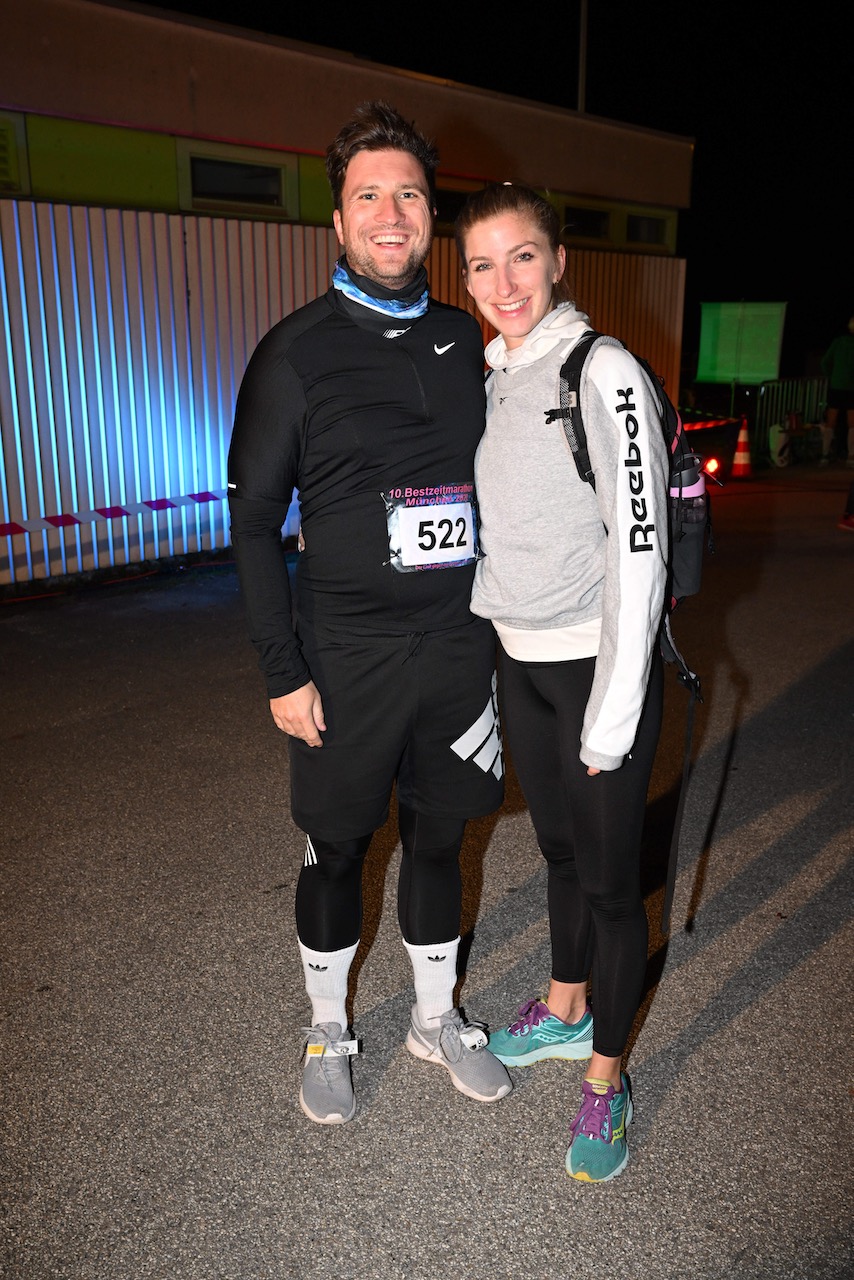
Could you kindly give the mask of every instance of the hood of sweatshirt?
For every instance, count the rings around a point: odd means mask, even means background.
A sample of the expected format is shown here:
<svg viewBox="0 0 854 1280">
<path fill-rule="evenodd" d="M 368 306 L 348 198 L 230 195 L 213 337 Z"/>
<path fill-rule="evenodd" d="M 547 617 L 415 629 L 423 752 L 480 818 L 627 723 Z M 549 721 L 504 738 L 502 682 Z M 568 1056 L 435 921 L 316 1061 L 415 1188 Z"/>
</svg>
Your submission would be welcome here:
<svg viewBox="0 0 854 1280">
<path fill-rule="evenodd" d="M 568 347 L 591 327 L 588 315 L 577 309 L 573 303 L 563 303 L 545 315 L 538 325 L 533 328 L 519 347 L 508 350 L 504 338 L 500 335 L 488 343 L 485 349 L 485 359 L 492 369 L 504 369 L 510 372 L 535 362 L 562 344 Z"/>
</svg>

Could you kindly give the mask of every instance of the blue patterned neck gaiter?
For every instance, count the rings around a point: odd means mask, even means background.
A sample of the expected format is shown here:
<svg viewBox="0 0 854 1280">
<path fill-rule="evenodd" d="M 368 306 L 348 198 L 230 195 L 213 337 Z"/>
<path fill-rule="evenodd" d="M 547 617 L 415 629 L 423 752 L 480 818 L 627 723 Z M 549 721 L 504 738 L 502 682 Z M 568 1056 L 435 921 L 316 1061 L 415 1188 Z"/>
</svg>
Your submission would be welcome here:
<svg viewBox="0 0 854 1280">
<path fill-rule="evenodd" d="M 378 297 L 366 292 L 357 285 L 339 261 L 335 266 L 332 279 L 332 285 L 350 299 L 373 310 L 397 319 L 407 319 L 416 318 L 424 314 L 428 307 L 428 289 L 426 283 L 426 272 L 422 269 L 416 279 L 416 284 L 423 284 L 423 290 L 413 299 L 410 286 L 410 296 L 406 298 L 392 296 L 392 291 L 379 286 L 374 286 L 388 297 Z M 365 284 L 373 284 L 366 280 Z"/>
</svg>

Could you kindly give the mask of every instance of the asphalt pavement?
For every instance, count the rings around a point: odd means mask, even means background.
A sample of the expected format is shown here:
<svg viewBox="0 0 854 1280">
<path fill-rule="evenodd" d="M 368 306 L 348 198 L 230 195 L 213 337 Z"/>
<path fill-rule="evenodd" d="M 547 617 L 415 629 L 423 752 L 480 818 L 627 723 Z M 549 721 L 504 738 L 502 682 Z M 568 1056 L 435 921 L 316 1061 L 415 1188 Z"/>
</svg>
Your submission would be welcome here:
<svg viewBox="0 0 854 1280">
<path fill-rule="evenodd" d="M 702 593 L 676 615 L 677 641 L 702 680 L 670 935 L 659 932 L 667 851 L 682 767 L 688 696 L 668 670 L 665 725 L 649 798 L 643 877 L 651 928 L 647 991 L 627 1057 L 636 1106 L 627 1171 L 608 1185 L 582 1185 L 566 1177 L 563 1160 L 584 1064 L 549 1062 L 515 1073 L 512 1094 L 486 1106 L 455 1093 L 445 1073 L 411 1056 L 403 1046 L 414 992 L 394 908 L 399 848 L 393 819 L 376 837 L 365 872 L 366 920 L 352 983 L 353 1021 L 364 1050 L 354 1062 L 358 1115 L 346 1126 L 313 1126 L 298 1107 L 302 1031 L 308 1011 L 295 941 L 292 900 L 304 842 L 289 820 L 287 746 L 269 716 L 232 564 L 226 556 L 153 566 L 148 576 L 45 585 L 44 593 L 0 602 L 2 682 L 2 1198 L 0 1270 L 5 1280 L 373 1280 L 491 1277 L 495 1280 L 841 1280 L 852 1275 L 852 949 L 854 537 L 836 527 L 854 471 L 798 465 L 731 482 L 713 496 L 716 550 L 707 563 Z M 544 867 L 512 770 L 502 812 L 471 825 L 464 848 L 464 959 L 459 998 L 468 1015 L 499 1027 L 525 998 L 544 992 L 549 969 Z"/>
</svg>

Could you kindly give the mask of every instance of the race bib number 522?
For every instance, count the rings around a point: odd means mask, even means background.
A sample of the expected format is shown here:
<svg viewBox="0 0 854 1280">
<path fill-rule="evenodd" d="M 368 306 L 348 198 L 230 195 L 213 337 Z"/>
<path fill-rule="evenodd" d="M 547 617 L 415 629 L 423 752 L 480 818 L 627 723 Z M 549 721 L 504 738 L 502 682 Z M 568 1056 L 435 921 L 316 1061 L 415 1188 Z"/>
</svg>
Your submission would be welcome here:
<svg viewBox="0 0 854 1280">
<path fill-rule="evenodd" d="M 460 485 L 446 485 L 427 487 L 400 486 L 381 494 L 387 514 L 390 562 L 398 572 L 412 572 L 429 569 L 457 567 L 473 563 L 478 557 L 476 513 L 472 483 Z"/>
</svg>

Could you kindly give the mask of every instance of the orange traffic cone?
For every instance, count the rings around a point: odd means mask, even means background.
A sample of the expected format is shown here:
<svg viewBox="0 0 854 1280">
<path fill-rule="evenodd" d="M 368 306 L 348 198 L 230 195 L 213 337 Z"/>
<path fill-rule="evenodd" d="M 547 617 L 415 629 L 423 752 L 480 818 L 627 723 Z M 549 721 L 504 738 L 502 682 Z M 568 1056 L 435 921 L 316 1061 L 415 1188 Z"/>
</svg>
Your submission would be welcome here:
<svg viewBox="0 0 854 1280">
<path fill-rule="evenodd" d="M 752 470 L 747 422 L 746 417 L 742 417 L 737 443 L 730 474 L 730 478 L 748 478 L 752 476 Z"/>
</svg>

